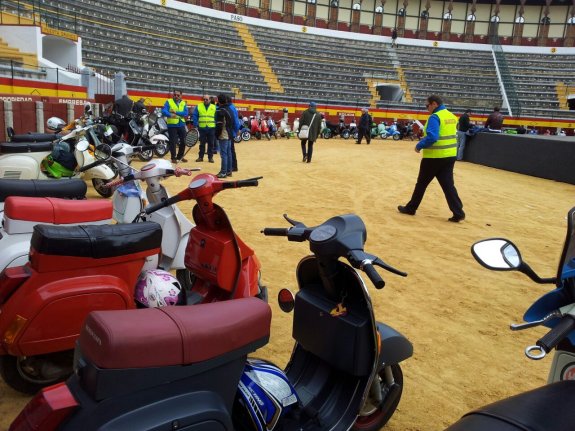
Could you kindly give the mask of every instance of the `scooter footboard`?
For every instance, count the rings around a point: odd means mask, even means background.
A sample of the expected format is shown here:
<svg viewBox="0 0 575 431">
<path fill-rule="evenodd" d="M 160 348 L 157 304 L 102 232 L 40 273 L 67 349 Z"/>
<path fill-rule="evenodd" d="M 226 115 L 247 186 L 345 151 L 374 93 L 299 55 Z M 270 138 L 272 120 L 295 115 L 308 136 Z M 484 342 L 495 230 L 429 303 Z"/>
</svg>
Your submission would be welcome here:
<svg viewBox="0 0 575 431">
<path fill-rule="evenodd" d="M 302 347 L 340 370 L 355 376 L 361 376 L 369 374 L 372 370 L 375 350 L 373 329 L 371 323 L 367 317 L 357 314 L 350 310 L 345 314 L 332 315 L 332 311 L 337 309 L 340 304 L 306 290 L 300 290 L 296 296 L 294 315 L 293 336 Z"/>
<path fill-rule="evenodd" d="M 380 358 L 380 363 L 384 363 L 388 365 L 396 364 L 412 356 L 413 354 L 413 347 L 410 341 L 400 333 L 391 327 L 381 322 L 375 322 L 380 336 L 381 341 Z"/>
</svg>

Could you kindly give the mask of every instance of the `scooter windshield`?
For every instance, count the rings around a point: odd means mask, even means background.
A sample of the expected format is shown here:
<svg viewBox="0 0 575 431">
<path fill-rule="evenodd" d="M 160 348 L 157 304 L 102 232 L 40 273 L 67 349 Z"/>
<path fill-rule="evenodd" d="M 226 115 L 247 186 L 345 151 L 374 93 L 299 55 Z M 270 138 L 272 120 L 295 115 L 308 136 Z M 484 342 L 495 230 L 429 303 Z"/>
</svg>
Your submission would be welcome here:
<svg viewBox="0 0 575 431">
<path fill-rule="evenodd" d="M 562 281 L 568 278 L 575 277 L 575 232 L 574 228 L 575 224 L 575 208 L 573 208 L 568 212 L 567 219 L 567 233 L 563 251 L 559 263 L 557 277 L 557 284 L 559 288 Z"/>
</svg>

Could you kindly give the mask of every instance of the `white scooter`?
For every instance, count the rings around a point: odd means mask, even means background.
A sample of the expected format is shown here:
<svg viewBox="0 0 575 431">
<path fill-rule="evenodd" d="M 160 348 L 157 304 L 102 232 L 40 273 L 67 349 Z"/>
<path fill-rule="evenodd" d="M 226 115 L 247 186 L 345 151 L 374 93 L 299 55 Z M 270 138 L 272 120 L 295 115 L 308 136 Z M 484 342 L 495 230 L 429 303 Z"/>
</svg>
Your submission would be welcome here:
<svg viewBox="0 0 575 431">
<path fill-rule="evenodd" d="M 32 179 L 51 180 L 55 179 L 42 170 L 42 161 L 46 162 L 51 155 L 55 145 L 68 140 L 75 140 L 74 155 L 77 165 L 70 178 L 81 178 L 85 180 L 91 180 L 94 187 L 98 193 L 104 197 L 111 197 L 111 190 L 103 185 L 115 177 L 113 170 L 95 157 L 95 153 L 99 151 L 90 145 L 89 138 L 97 148 L 100 142 L 94 131 L 94 125 L 78 126 L 54 142 L 32 142 L 28 143 L 20 142 L 10 142 L 0 143 L 0 178 L 11 179 Z M 62 120 L 53 117 L 48 120 L 49 128 L 57 131 L 57 125 L 61 126 L 65 124 Z"/>
</svg>

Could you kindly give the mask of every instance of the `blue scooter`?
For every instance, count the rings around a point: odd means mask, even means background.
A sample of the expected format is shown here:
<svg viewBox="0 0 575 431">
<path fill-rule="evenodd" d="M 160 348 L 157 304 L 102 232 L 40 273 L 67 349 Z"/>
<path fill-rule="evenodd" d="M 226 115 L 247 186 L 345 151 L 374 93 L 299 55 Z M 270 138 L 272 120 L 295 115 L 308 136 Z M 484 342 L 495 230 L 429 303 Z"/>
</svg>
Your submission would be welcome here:
<svg viewBox="0 0 575 431">
<path fill-rule="evenodd" d="M 472 245 L 472 254 L 479 263 L 489 269 L 499 271 L 520 271 L 539 284 L 555 284 L 555 289 L 539 298 L 526 312 L 524 316 L 525 323 L 511 325 L 511 330 L 517 331 L 542 325 L 551 329 L 533 345 L 525 349 L 526 356 L 533 360 L 542 360 L 551 350 L 556 349 L 549 376 L 547 385 L 485 406 L 466 414 L 456 423 L 448 428 L 447 431 L 529 431 L 534 430 L 557 431 L 571 431 L 575 429 L 575 342 L 575 207 L 568 212 L 567 221 L 567 235 L 555 278 L 541 278 L 524 262 L 518 249 L 512 242 L 501 238 L 482 240 Z"/>
</svg>

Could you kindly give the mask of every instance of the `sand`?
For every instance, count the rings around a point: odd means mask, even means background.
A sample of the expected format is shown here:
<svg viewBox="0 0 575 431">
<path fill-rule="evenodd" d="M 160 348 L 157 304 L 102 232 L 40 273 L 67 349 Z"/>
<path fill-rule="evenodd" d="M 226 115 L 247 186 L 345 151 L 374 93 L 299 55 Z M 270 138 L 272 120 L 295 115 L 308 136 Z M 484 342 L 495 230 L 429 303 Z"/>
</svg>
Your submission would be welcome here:
<svg viewBox="0 0 575 431">
<path fill-rule="evenodd" d="M 391 431 L 440 431 L 470 409 L 545 383 L 552 356 L 538 362 L 527 359 L 523 353 L 525 347 L 533 344 L 545 331 L 540 328 L 511 333 L 508 324 L 521 321 L 525 310 L 536 298 L 550 290 L 552 286 L 537 285 L 521 274 L 513 272 L 490 272 L 476 263 L 470 253 L 470 246 L 477 240 L 489 237 L 506 237 L 517 243 L 525 260 L 543 277 L 554 276 L 565 235 L 566 213 L 574 205 L 575 186 L 461 162 L 456 163 L 455 180 L 468 219 L 457 225 L 446 220 L 451 215 L 438 183 L 432 182 L 416 216 L 400 215 L 395 207 L 408 201 L 414 186 L 421 156 L 413 151 L 414 141 L 373 140 L 371 145 L 354 145 L 353 140 L 336 139 L 317 141 L 312 164 L 302 163 L 299 140 L 249 141 L 237 145 L 240 172 L 234 173 L 234 180 L 263 176 L 259 187 L 227 190 L 216 196 L 215 202 L 224 207 L 238 235 L 255 250 L 262 263 L 262 282 L 268 286 L 273 314 L 271 342 L 256 355 L 284 366 L 292 349 L 291 315 L 282 313 L 277 306 L 276 295 L 281 288 L 296 289 L 295 270 L 298 260 L 310 251 L 305 243 L 290 243 L 285 238 L 265 237 L 259 231 L 264 227 L 288 227 L 282 216 L 283 212 L 311 226 L 336 215 L 354 212 L 363 218 L 368 230 L 366 250 L 409 274 L 405 279 L 380 270 L 388 285 L 380 292 L 368 283 L 377 318 L 403 333 L 414 344 L 414 356 L 403 363 L 404 391 L 399 407 L 385 429 Z M 0 429 L 5 429 L 29 398 L 15 392 L 0 381 Z M 173 194 L 187 186 L 189 178 L 165 180 L 167 187 Z M 220 158 L 216 156 L 216 164 L 189 162 L 188 166 L 200 166 L 205 172 L 218 173 Z M 180 205 L 185 214 L 190 214 L 192 201 Z M 187 157 L 194 161 L 197 153 L 195 147 Z"/>
</svg>

